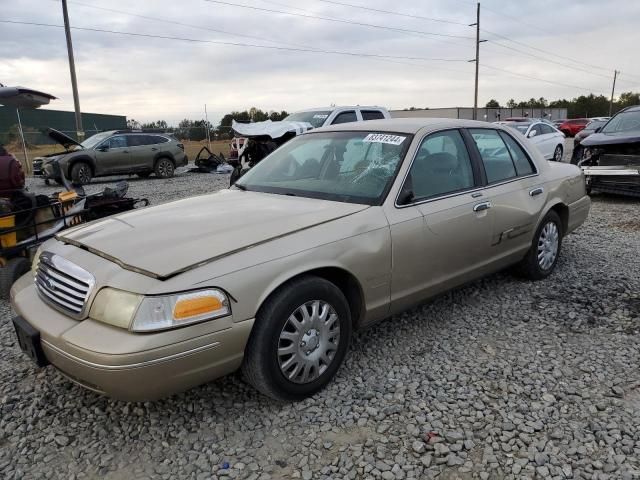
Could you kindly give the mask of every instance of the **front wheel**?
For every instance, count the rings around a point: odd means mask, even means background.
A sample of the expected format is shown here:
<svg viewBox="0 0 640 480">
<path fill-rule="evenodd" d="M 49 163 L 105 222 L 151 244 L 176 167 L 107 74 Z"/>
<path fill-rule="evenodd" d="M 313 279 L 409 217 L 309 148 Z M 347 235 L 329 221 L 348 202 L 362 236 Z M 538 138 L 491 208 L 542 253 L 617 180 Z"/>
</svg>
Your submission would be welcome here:
<svg viewBox="0 0 640 480">
<path fill-rule="evenodd" d="M 553 160 L 557 162 L 561 162 L 563 157 L 563 149 L 562 145 L 557 145 L 554 151 L 553 158 Z"/>
<path fill-rule="evenodd" d="M 563 232 L 562 222 L 558 214 L 552 209 L 544 218 L 537 229 L 531 246 L 525 257 L 516 267 L 517 271 L 521 276 L 534 280 L 539 280 L 545 278 L 551 274 L 557 263 L 561 248 Z"/>
<path fill-rule="evenodd" d="M 31 262 L 24 257 L 16 257 L 8 260 L 5 265 L 0 267 L 0 297 L 4 299 L 8 299 L 12 285 L 23 275 L 30 271 L 31 266 Z"/>
<path fill-rule="evenodd" d="M 293 401 L 301 400 L 321 390 L 334 376 L 346 355 L 352 331 L 350 310 L 346 299 L 338 287 L 329 281 L 313 276 L 306 276 L 287 283 L 272 295 L 261 308 L 255 320 L 254 327 L 246 347 L 242 370 L 247 382 L 264 394 L 278 400 Z"/>
<path fill-rule="evenodd" d="M 74 164 L 71 170 L 71 179 L 74 185 L 84 185 L 90 183 L 92 178 L 92 171 L 90 166 L 86 163 L 82 162 L 77 162 L 79 163 Z M 62 180 L 59 181 L 62 183 Z"/>
</svg>

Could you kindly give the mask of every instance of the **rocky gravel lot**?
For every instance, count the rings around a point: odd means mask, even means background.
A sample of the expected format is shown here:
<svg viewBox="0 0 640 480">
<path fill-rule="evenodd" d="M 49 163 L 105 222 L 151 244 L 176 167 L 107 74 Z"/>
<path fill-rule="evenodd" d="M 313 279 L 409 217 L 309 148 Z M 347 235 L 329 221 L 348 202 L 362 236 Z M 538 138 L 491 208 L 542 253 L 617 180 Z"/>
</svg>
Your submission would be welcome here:
<svg viewBox="0 0 640 480">
<path fill-rule="evenodd" d="M 51 368 L 37 370 L 19 350 L 14 338 L 7 302 L 0 302 L 0 479 L 117 479 L 186 478 L 197 479 L 362 478 L 389 479 L 640 478 L 640 202 L 604 196 L 595 198 L 590 219 L 577 233 L 566 238 L 556 273 L 542 282 L 522 281 L 506 273 L 495 274 L 355 335 L 347 360 L 333 383 L 313 398 L 294 404 L 280 404 L 256 394 L 237 374 L 155 403 L 128 403 L 111 401 L 75 386 Z M 149 197 L 153 204 L 221 188 L 229 182 L 226 176 L 181 173 L 172 181 L 132 180 L 130 194 Z"/>
</svg>

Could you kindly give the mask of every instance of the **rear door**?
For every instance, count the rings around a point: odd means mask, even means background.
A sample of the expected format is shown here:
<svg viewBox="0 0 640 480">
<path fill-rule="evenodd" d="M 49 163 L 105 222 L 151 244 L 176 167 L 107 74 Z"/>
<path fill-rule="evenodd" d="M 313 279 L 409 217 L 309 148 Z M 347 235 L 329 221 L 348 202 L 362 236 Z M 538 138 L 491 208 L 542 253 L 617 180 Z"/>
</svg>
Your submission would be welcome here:
<svg viewBox="0 0 640 480">
<path fill-rule="evenodd" d="M 530 246 L 536 226 L 536 222 L 545 203 L 547 193 L 535 168 L 534 164 L 522 146 L 509 133 L 491 129 L 468 129 L 474 140 L 484 167 L 487 184 L 484 191 L 491 200 L 492 220 L 492 245 L 490 255 L 494 262 L 524 253 Z"/>
<path fill-rule="evenodd" d="M 127 140 L 129 145 L 130 155 L 129 163 L 126 168 L 131 171 L 135 171 L 148 170 L 153 168 L 153 159 L 154 153 L 158 150 L 158 146 L 153 144 L 158 137 L 145 134 L 132 134 L 127 136 Z"/>
<path fill-rule="evenodd" d="M 130 156 L 126 135 L 114 135 L 95 148 L 96 156 L 96 175 L 106 175 L 121 172 L 129 162 Z"/>
<path fill-rule="evenodd" d="M 487 202 L 479 188 L 481 181 L 478 168 L 473 165 L 460 130 L 454 129 L 430 134 L 423 139 L 403 184 L 398 203 L 386 214 L 391 225 L 393 256 L 392 289 L 392 310 L 397 311 L 407 307 L 425 298 L 472 278 L 486 260 L 491 248 L 491 211 L 487 206 Z"/>
</svg>

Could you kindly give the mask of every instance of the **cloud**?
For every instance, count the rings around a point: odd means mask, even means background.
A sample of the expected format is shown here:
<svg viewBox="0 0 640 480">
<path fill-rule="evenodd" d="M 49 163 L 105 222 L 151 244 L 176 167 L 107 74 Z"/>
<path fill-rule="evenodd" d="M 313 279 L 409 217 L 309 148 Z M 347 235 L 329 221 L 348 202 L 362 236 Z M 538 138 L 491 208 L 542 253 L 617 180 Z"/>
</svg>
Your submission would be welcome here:
<svg viewBox="0 0 640 480">
<path fill-rule="evenodd" d="M 211 120 L 216 121 L 226 112 L 256 106 L 263 109 L 292 110 L 331 104 L 377 104 L 391 108 L 461 106 L 473 104 L 473 64 L 466 61 L 474 56 L 474 40 L 437 37 L 290 16 L 216 4 L 202 0 L 140 2 L 81 0 L 68 2 L 72 26 L 214 41 L 277 46 L 302 45 L 322 49 L 400 56 L 457 59 L 461 62 L 398 61 L 138 37 L 77 30 L 72 31 L 82 110 L 124 115 L 143 121 L 162 119 L 175 124 L 181 119 L 203 117 L 206 102 Z M 640 4 L 623 0 L 571 2 L 540 1 L 533 3 L 485 0 L 481 25 L 483 29 L 538 48 L 591 64 L 623 70 L 619 90 L 640 89 L 640 74 L 632 48 L 640 39 L 635 20 L 640 14 Z M 544 96 L 549 99 L 575 96 L 589 92 L 608 94 L 610 87 L 609 72 L 543 53 L 483 32 L 489 41 L 481 46 L 481 63 L 586 89 L 581 90 L 481 69 L 480 103 L 495 97 L 500 101 Z M 48 108 L 67 109 L 73 108 L 64 31 L 58 28 L 3 24 L 0 46 L 1 83 L 43 89 L 61 98 Z M 418 0 L 376 1 L 350 0 L 346 2 L 378 8 L 449 19 L 464 25 L 439 23 L 350 8 L 313 0 L 302 3 L 291 0 L 228 0 L 256 7 L 329 16 L 349 21 L 379 24 L 394 28 L 473 37 L 475 31 L 466 25 L 475 21 L 475 3 L 467 0 L 438 0 L 427 3 Z M 61 6 L 58 0 L 15 0 L 3 6 L 3 19 L 62 24 Z M 542 61 L 546 58 L 587 70 L 583 72 Z M 119 10 L 166 21 L 122 14 L 104 9 Z M 528 52 L 529 56 L 510 50 L 500 44 Z M 236 36 L 215 31 L 233 32 Z"/>
</svg>

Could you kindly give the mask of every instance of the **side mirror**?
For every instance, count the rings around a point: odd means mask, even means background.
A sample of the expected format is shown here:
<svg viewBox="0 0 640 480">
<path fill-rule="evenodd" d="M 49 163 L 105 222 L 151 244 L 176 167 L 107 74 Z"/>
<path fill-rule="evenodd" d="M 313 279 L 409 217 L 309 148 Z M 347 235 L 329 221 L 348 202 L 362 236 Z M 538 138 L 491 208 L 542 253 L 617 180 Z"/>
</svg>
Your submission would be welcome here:
<svg viewBox="0 0 640 480">
<path fill-rule="evenodd" d="M 109 146 L 108 144 L 104 144 L 99 147 L 96 149 L 102 152 L 105 152 L 109 150 Z"/>
<path fill-rule="evenodd" d="M 528 138 L 532 138 L 536 136 L 537 134 L 537 130 L 533 130 L 529 132 L 528 137 Z"/>
<path fill-rule="evenodd" d="M 411 203 L 412 203 L 415 198 L 415 196 L 412 190 L 408 189 L 407 190 L 403 190 L 399 196 L 397 201 L 398 205 L 407 205 Z"/>
</svg>

